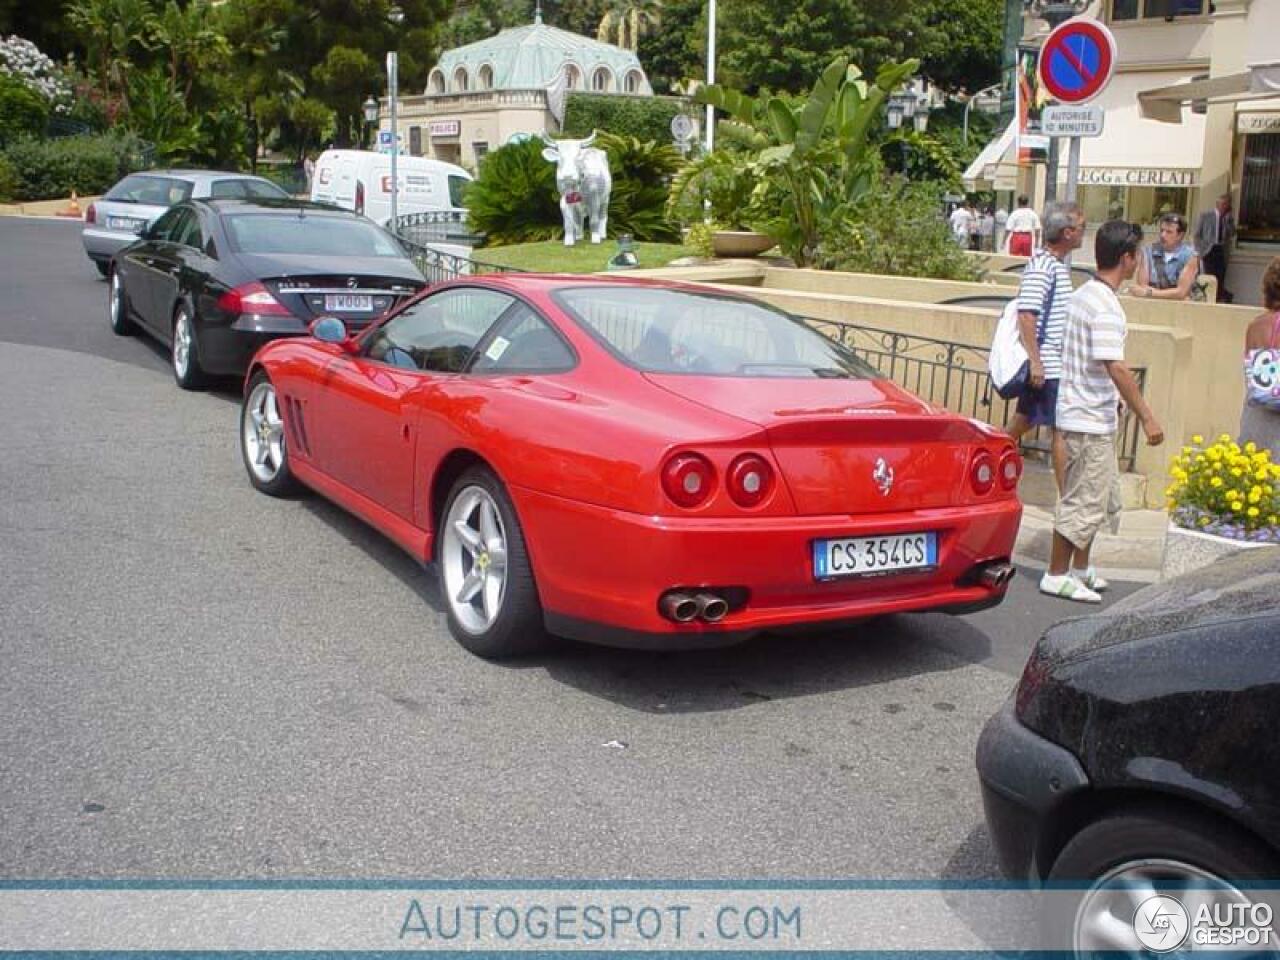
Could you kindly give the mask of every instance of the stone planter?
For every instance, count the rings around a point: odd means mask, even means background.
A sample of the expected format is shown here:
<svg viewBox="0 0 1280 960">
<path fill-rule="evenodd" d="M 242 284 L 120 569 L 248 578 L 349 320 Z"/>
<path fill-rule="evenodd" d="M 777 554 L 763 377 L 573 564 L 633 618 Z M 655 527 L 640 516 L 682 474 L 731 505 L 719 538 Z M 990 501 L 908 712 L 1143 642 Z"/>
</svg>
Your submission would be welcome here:
<svg viewBox="0 0 1280 960">
<path fill-rule="evenodd" d="M 717 257 L 733 258 L 738 257 L 754 257 L 775 246 L 776 242 L 769 236 L 752 231 L 714 231 L 712 235 L 712 244 L 714 252 Z"/>
<path fill-rule="evenodd" d="M 1165 540 L 1161 578 L 1166 579 L 1207 566 L 1227 556 L 1241 551 L 1257 549 L 1275 551 L 1276 563 L 1280 564 L 1280 545 L 1231 539 L 1184 528 L 1170 523 Z"/>
</svg>

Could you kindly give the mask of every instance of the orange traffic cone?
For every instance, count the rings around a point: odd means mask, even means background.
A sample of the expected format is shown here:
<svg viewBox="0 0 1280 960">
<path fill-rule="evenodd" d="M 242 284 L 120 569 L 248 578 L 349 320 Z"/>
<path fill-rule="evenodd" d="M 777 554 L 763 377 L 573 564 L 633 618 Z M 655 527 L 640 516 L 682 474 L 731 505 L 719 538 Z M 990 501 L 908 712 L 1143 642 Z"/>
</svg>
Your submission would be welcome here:
<svg viewBox="0 0 1280 960">
<path fill-rule="evenodd" d="M 59 211 L 57 215 L 61 217 L 67 217 L 82 218 L 82 212 L 78 203 L 77 192 L 73 189 L 68 204 L 63 210 Z"/>
</svg>

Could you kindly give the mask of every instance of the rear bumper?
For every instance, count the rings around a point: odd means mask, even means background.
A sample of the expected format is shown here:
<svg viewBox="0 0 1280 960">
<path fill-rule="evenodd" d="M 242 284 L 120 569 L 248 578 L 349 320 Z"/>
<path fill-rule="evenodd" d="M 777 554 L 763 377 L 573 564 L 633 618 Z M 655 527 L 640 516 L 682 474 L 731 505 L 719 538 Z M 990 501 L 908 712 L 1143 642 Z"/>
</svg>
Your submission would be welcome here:
<svg viewBox="0 0 1280 960">
<path fill-rule="evenodd" d="M 230 324 L 206 324 L 199 333 L 200 364 L 207 373 L 220 376 L 243 375 L 256 352 L 267 343 L 284 337 L 301 336 L 307 333 L 306 325 L 300 319 L 280 317 L 261 318 L 265 323 L 254 324 L 251 317 L 243 317 Z"/>
<path fill-rule="evenodd" d="M 999 604 L 1006 588 L 992 589 L 972 580 L 976 565 L 1010 558 L 1021 514 L 1021 506 L 1014 498 L 973 507 L 937 509 L 867 516 L 760 517 L 736 519 L 692 519 L 638 515 L 516 488 L 512 492 L 525 529 L 549 629 L 575 638 L 614 645 L 675 648 L 729 645 L 761 632 L 795 627 L 826 626 L 892 613 L 931 610 L 966 612 Z M 860 578 L 818 581 L 812 571 L 812 541 L 823 538 L 901 533 L 935 530 L 939 538 L 937 566 L 929 570 Z M 689 588 L 739 588 L 747 599 L 718 623 L 675 623 L 664 618 L 657 607 L 660 596 L 670 589 Z"/>
<path fill-rule="evenodd" d="M 1012 696 L 1000 711 L 988 721 L 979 739 L 976 760 L 987 826 L 1002 870 L 1010 879 L 1039 883 L 1050 865 L 1039 862 L 1037 856 L 1046 825 L 1054 813 L 1067 798 L 1090 787 L 1087 775 L 1074 755 L 1024 726 L 1016 717 Z"/>
<path fill-rule="evenodd" d="M 85 227 L 82 231 L 82 242 L 89 258 L 98 261 L 108 261 L 121 249 L 137 240 L 137 236 L 131 233 L 126 233 L 91 227 Z"/>
</svg>

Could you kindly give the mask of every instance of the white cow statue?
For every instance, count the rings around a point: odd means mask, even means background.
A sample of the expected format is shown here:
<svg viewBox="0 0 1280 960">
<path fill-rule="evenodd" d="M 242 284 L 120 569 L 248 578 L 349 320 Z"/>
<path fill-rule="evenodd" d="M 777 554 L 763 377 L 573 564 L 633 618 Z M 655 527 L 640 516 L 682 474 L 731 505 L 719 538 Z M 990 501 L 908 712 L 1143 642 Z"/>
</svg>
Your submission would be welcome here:
<svg viewBox="0 0 1280 960">
<path fill-rule="evenodd" d="M 594 131 L 589 137 L 579 140 L 556 140 L 543 136 L 547 146 L 543 151 L 543 158 L 557 165 L 556 178 L 564 224 L 564 246 L 573 246 L 584 234 L 584 219 L 590 220 L 592 244 L 600 244 L 606 235 L 608 212 L 612 183 L 607 155 L 604 150 L 592 147 L 596 135 Z"/>
</svg>

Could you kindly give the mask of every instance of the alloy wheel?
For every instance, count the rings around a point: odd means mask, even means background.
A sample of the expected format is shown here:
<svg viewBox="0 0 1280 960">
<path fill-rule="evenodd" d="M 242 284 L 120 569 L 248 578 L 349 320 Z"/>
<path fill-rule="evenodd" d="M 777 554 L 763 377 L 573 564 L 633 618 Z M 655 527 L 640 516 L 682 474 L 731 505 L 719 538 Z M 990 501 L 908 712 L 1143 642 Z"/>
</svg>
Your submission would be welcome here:
<svg viewBox="0 0 1280 960">
<path fill-rule="evenodd" d="M 1188 932 L 1188 919 L 1196 916 L 1202 905 L 1226 903 L 1248 905 L 1253 902 L 1246 894 L 1218 875 L 1181 861 L 1166 859 L 1149 859 L 1119 864 L 1097 881 L 1079 903 L 1075 917 L 1073 947 L 1080 954 L 1102 952 L 1149 956 L 1148 951 L 1156 953 L 1194 950 Z"/>
<path fill-rule="evenodd" d="M 248 466 L 258 480 L 263 483 L 271 483 L 279 473 L 285 461 L 285 439 L 282 419 L 279 412 L 275 389 L 269 381 L 263 381 L 256 385 L 249 396 L 242 419 L 242 437 Z"/>
<path fill-rule="evenodd" d="M 190 319 L 185 309 L 179 311 L 174 323 L 172 359 L 175 372 L 180 380 L 187 378 L 191 355 L 192 337 Z"/>
<path fill-rule="evenodd" d="M 447 602 L 460 625 L 469 633 L 482 634 L 491 627 L 501 612 L 506 590 L 508 569 L 506 532 L 496 503 L 490 493 L 480 486 L 470 486 L 463 489 L 454 499 L 444 525 L 441 557 L 443 580 Z"/>
</svg>

